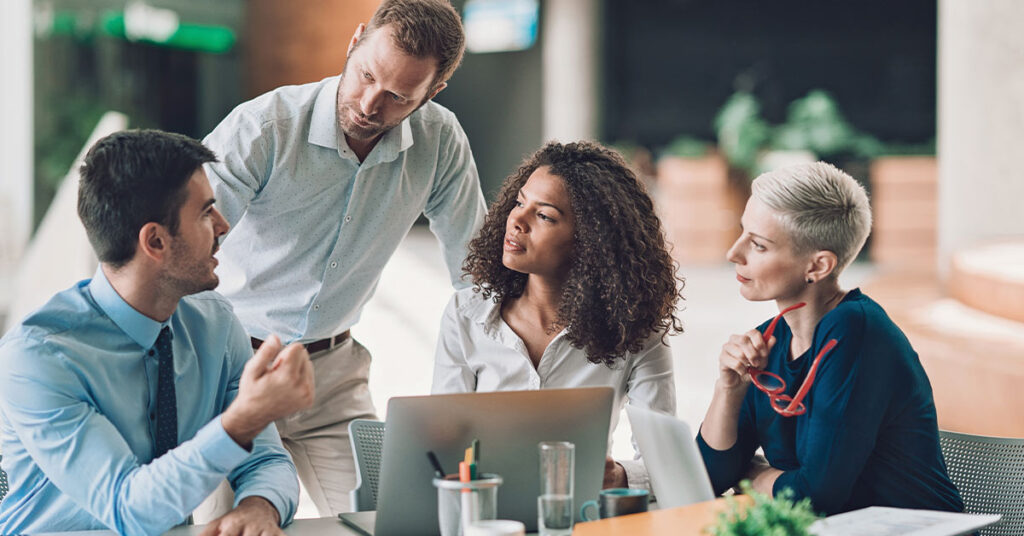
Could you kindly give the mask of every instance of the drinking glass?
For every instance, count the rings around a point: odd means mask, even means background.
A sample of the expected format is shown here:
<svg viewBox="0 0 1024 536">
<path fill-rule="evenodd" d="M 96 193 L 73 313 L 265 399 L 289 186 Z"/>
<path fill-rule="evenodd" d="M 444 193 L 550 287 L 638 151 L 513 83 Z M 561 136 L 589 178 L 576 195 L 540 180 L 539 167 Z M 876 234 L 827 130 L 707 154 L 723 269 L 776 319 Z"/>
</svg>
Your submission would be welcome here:
<svg viewBox="0 0 1024 536">
<path fill-rule="evenodd" d="M 575 518 L 574 497 L 574 468 L 575 448 L 572 442 L 557 441 L 559 442 L 543 442 L 539 443 L 541 491 L 538 500 L 538 530 L 541 536 L 563 536 L 571 534 Z"/>
</svg>

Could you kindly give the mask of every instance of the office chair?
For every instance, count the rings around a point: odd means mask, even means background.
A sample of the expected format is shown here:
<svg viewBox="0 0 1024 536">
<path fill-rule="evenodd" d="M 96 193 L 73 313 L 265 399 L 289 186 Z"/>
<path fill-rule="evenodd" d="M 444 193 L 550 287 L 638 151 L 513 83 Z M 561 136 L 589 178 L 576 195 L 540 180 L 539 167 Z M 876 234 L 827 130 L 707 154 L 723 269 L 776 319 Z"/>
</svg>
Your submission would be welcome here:
<svg viewBox="0 0 1024 536">
<path fill-rule="evenodd" d="M 7 475 L 1 468 L 0 471 L 0 502 L 5 497 L 9 490 L 9 487 Z M 0 460 L 2 460 L 2 456 L 0 456 Z"/>
<path fill-rule="evenodd" d="M 371 511 L 376 509 L 376 504 L 385 427 L 385 422 L 362 419 L 355 419 L 349 425 L 350 438 L 356 467 L 356 488 L 350 492 L 351 507 L 355 511 Z"/>
<path fill-rule="evenodd" d="M 967 513 L 1002 514 L 1001 521 L 980 531 L 981 536 L 1024 535 L 1024 439 L 981 436 L 940 430 L 940 444 L 950 477 L 962 495 Z"/>
</svg>

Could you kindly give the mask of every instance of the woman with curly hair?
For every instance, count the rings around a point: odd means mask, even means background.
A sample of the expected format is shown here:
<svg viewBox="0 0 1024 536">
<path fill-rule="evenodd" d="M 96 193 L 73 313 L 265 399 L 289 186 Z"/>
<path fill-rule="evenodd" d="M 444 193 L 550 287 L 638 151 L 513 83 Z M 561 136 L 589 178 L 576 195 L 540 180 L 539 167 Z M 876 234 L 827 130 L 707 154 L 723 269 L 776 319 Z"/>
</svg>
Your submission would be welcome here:
<svg viewBox="0 0 1024 536">
<path fill-rule="evenodd" d="M 456 293 L 446 308 L 441 327 L 433 380 L 433 393 L 609 386 L 616 390 L 612 428 L 626 399 L 633 405 L 675 414 L 675 398 L 672 359 L 665 336 L 683 330 L 674 314 L 680 286 L 664 241 L 662 229 L 645 189 L 618 154 L 592 142 L 562 144 L 552 142 L 531 156 L 507 179 L 476 238 L 471 243 L 463 268 L 475 285 Z M 646 471 L 638 456 L 634 460 L 606 461 L 604 487 L 649 487 Z"/>
</svg>

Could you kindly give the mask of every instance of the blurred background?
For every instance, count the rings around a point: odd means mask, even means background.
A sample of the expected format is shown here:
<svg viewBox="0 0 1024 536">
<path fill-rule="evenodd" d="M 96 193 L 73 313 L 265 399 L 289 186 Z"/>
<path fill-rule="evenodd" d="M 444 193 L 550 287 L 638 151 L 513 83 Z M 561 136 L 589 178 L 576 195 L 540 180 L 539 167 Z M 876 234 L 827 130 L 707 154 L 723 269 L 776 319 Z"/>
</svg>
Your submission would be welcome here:
<svg viewBox="0 0 1024 536">
<path fill-rule="evenodd" d="M 743 331 L 772 314 L 772 304 L 743 302 L 723 253 L 739 233 L 738 221 L 752 176 L 779 165 L 820 159 L 835 163 L 864 183 L 871 195 L 876 222 L 869 244 L 843 280 L 847 287 L 861 286 L 884 306 L 910 337 L 931 376 L 942 428 L 993 435 L 1024 437 L 1024 225 L 1020 213 L 1024 190 L 1020 160 L 1024 126 L 1024 3 L 1013 0 L 928 0 L 829 2 L 798 0 L 454 0 L 466 26 L 470 47 L 463 64 L 436 100 L 456 113 L 469 137 L 488 199 L 520 161 L 547 140 L 596 139 L 620 149 L 648 184 L 687 285 L 680 311 L 687 332 L 674 338 L 680 417 L 697 425 L 710 397 L 718 351 L 728 334 Z M 379 0 L 146 0 L 6 0 L 0 33 L 3 62 L 0 225 L 0 323 L 9 326 L 53 293 L 91 275 L 95 265 L 74 210 L 74 162 L 90 139 L 127 126 L 160 128 L 202 138 L 237 104 L 281 85 L 311 82 L 340 73 L 354 27 L 370 18 Z M 417 226 L 389 265 L 372 304 L 354 332 L 374 353 L 373 389 L 382 415 L 389 396 L 427 393 L 438 321 L 451 291 L 432 235 Z M 627 427 L 617 433 L 617 452 L 629 453 Z"/>
</svg>

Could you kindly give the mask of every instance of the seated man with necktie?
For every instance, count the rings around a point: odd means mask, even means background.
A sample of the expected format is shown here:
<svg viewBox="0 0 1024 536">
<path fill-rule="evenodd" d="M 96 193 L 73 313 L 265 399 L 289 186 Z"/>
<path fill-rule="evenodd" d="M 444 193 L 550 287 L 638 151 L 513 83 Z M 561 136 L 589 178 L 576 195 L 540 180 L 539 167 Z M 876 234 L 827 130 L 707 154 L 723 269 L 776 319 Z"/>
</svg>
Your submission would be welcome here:
<svg viewBox="0 0 1024 536">
<path fill-rule="evenodd" d="M 219 283 L 214 271 L 219 238 L 229 227 L 214 205 L 214 197 L 201 165 L 215 160 L 214 154 L 197 141 L 175 134 L 145 130 L 118 132 L 100 140 L 89 151 L 81 168 L 78 211 L 100 264 L 93 277 L 59 293 L 0 339 L 0 435 L 3 469 L 8 473 L 11 489 L 0 505 L 0 534 L 111 529 L 125 535 L 158 534 L 182 522 L 226 477 L 236 492 L 235 509 L 207 526 L 210 534 L 281 534 L 280 526 L 291 521 L 299 497 L 295 467 L 280 442 L 273 421 L 312 406 L 313 395 L 312 367 L 306 350 L 297 343 L 284 348 L 273 336 L 253 356 L 248 337 L 225 299 L 210 291 Z"/>
</svg>

